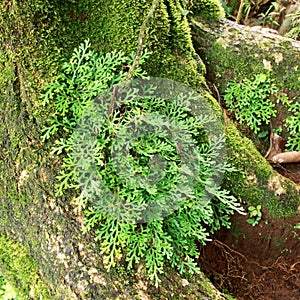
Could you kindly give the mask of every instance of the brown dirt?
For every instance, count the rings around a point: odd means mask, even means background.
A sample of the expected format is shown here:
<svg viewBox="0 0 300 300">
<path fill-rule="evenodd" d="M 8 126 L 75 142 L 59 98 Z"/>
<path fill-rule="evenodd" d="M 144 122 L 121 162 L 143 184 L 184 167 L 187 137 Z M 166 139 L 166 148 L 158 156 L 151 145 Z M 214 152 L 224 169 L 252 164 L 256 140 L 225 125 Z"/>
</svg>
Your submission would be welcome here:
<svg viewBox="0 0 300 300">
<path fill-rule="evenodd" d="M 300 299 L 300 230 L 293 227 L 300 222 L 300 216 L 287 220 L 270 219 L 261 220 L 257 226 L 251 226 L 246 222 L 247 216 L 236 215 L 232 219 L 232 229 L 220 231 L 211 242 L 201 249 L 199 263 L 203 271 L 210 279 L 218 289 L 228 293 L 240 300 L 295 300 Z"/>
</svg>

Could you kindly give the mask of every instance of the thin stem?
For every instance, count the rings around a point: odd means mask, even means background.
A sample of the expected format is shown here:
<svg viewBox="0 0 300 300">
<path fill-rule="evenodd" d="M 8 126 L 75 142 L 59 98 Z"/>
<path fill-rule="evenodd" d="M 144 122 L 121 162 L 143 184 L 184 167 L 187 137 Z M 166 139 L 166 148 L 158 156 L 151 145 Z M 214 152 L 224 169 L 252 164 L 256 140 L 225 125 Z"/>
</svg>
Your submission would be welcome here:
<svg viewBox="0 0 300 300">
<path fill-rule="evenodd" d="M 243 0 L 241 0 L 237 16 L 236 20 L 236 24 L 239 24 L 242 17 L 243 10 L 245 3 L 245 1 Z"/>
<path fill-rule="evenodd" d="M 153 16 L 155 10 L 159 2 L 159 0 L 154 0 L 150 9 L 141 27 L 139 37 L 139 42 L 135 58 L 132 65 L 131 65 L 130 69 L 126 78 L 126 82 L 127 81 L 131 80 L 137 67 L 138 67 L 139 61 L 142 53 L 144 40 L 145 38 L 146 32 L 146 28 L 148 24 Z"/>
</svg>

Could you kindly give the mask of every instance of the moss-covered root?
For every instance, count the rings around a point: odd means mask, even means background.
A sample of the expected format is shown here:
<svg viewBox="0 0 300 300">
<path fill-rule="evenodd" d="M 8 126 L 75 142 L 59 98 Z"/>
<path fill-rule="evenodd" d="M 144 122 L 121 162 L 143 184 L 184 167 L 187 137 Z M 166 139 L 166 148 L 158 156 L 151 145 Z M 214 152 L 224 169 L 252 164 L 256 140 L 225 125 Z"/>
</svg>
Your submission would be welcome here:
<svg viewBox="0 0 300 300">
<path fill-rule="evenodd" d="M 225 13 L 220 1 L 218 0 L 199 0 L 197 1 L 191 1 L 191 9 L 193 13 L 193 18 L 198 19 L 210 20 L 210 21 L 219 19 L 225 17 Z"/>
<path fill-rule="evenodd" d="M 209 77 L 215 82 L 222 92 L 223 92 L 229 80 L 236 79 L 238 82 L 244 78 L 251 78 L 255 74 L 270 72 L 271 79 L 274 79 L 276 86 L 290 95 L 290 97 L 296 97 L 300 100 L 300 70 L 299 66 L 300 56 L 300 42 L 272 33 L 267 28 L 248 27 L 236 24 L 224 19 L 213 23 L 202 20 L 201 22 L 191 20 L 193 39 L 196 50 L 205 61 Z"/>
<path fill-rule="evenodd" d="M 219 89 L 220 93 L 224 92 L 229 80 L 235 79 L 239 81 L 246 77 L 250 78 L 255 74 L 269 72 L 277 87 L 281 90 L 287 92 L 290 97 L 300 98 L 300 68 L 298 67 L 300 58 L 300 43 L 274 34 L 260 28 L 251 28 L 235 24 L 226 20 L 217 21 L 212 23 L 201 19 L 202 22 L 191 20 L 193 39 L 196 50 L 205 61 L 209 79 L 215 83 Z M 224 182 L 224 186 L 230 189 L 233 194 L 245 203 L 254 204 L 263 204 L 272 216 L 287 216 L 295 213 L 300 202 L 299 189 L 294 183 L 278 174 L 261 155 L 250 140 L 241 136 L 234 124 L 229 122 L 226 130 L 228 157 L 230 163 L 238 170 L 227 175 Z"/>
<path fill-rule="evenodd" d="M 294 183 L 275 172 L 269 164 L 256 149 L 253 143 L 247 137 L 242 137 L 233 123 L 229 122 L 226 133 L 227 143 L 228 159 L 232 166 L 236 168 L 235 172 L 229 174 L 225 177 L 224 184 L 227 188 L 230 188 L 231 192 L 243 202 L 254 205 L 262 204 L 269 212 L 270 216 L 277 217 L 289 216 L 296 213 L 300 202 L 300 196 L 298 187 Z"/>
<path fill-rule="evenodd" d="M 14 288 L 18 299 L 38 299 L 42 296 L 42 299 L 50 299 L 48 291 L 46 286 L 38 274 L 38 270 L 37 265 L 31 257 L 28 249 L 18 242 L 11 240 L 7 238 L 3 235 L 0 235 L 0 271 L 4 274 L 5 278 Z"/>
<path fill-rule="evenodd" d="M 78 299 L 97 299 L 90 295 L 83 295 L 79 296 L 65 289 L 63 294 L 60 293 L 60 287 L 56 286 L 56 294 L 49 290 L 49 286 L 44 282 L 41 274 L 46 270 L 39 270 L 39 265 L 32 257 L 28 248 L 24 246 L 19 242 L 9 239 L 2 234 L 0 237 L 0 271 L 4 276 L 17 300 L 38 299 L 48 300 L 63 299 L 73 300 Z M 203 274 L 198 274 L 194 276 L 190 274 L 185 274 L 181 277 L 174 273 L 172 269 L 167 271 L 168 275 L 162 278 L 162 282 L 158 290 L 151 286 L 137 275 L 138 280 L 134 287 L 135 293 L 128 292 L 132 283 L 124 279 L 128 277 L 126 269 L 120 266 L 111 271 L 111 275 L 117 278 L 123 278 L 123 282 L 116 280 L 115 285 L 115 292 L 110 293 L 109 296 L 105 295 L 99 290 L 98 299 L 134 300 L 145 299 L 186 299 L 195 300 L 208 298 L 214 300 L 225 300 L 226 296 L 219 292 Z M 95 268 L 93 272 L 98 272 Z"/>
</svg>

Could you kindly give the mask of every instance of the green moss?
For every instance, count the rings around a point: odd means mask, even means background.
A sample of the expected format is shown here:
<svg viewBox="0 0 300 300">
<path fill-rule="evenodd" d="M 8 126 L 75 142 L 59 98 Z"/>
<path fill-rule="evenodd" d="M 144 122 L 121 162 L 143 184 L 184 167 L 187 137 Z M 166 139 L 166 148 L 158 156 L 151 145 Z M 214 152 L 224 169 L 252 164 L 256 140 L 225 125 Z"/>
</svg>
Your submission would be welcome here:
<svg viewBox="0 0 300 300">
<path fill-rule="evenodd" d="M 193 1 L 192 8 L 193 14 L 193 18 L 198 19 L 198 18 L 202 18 L 206 20 L 217 20 L 226 16 L 223 8 L 219 0 L 199 0 L 197 1 Z"/>
<path fill-rule="evenodd" d="M 220 124 L 224 122 L 224 113 L 220 106 L 220 105 L 213 96 L 206 91 L 202 91 L 201 94 L 204 98 L 210 105 L 217 118 L 220 122 Z"/>
<path fill-rule="evenodd" d="M 224 52 L 224 45 L 220 42 L 214 41 L 212 46 L 213 50 L 209 53 L 206 59 L 209 65 L 209 70 L 212 76 L 216 78 L 216 81 L 219 86 L 221 92 L 225 92 L 224 91 L 227 85 L 228 81 L 232 80 L 235 78 L 240 78 L 242 79 L 247 77 L 251 74 L 258 74 L 262 72 L 264 68 L 262 60 L 261 64 L 257 64 L 254 56 L 242 52 L 244 50 L 239 49 L 243 55 L 238 55 L 238 53 L 227 49 Z M 254 58 L 249 60 L 249 56 Z M 246 50 L 247 52 L 250 50 Z"/>
<path fill-rule="evenodd" d="M 192 45 L 190 31 L 187 21 L 181 14 L 183 8 L 180 6 L 179 1 L 168 1 L 163 3 L 157 8 L 151 21 L 146 31 L 147 36 L 144 47 L 149 50 L 152 54 L 146 66 L 149 74 L 156 77 L 165 76 L 171 79 L 178 80 L 187 83 L 192 79 L 192 85 L 197 85 L 205 83 L 203 76 L 203 63 L 197 63 L 194 57 L 195 53 Z M 144 8 L 149 6 L 150 1 L 138 1 L 128 6 L 128 2 L 135 2 L 128 0 L 126 6 L 123 2 L 117 1 L 111 1 L 112 14 L 111 23 L 106 20 L 107 32 L 106 38 L 110 38 L 105 44 L 114 49 L 121 49 L 125 51 L 136 51 L 139 31 L 141 23 L 135 23 L 139 20 L 143 20 L 148 10 Z M 140 14 L 133 18 L 131 14 Z"/>
<path fill-rule="evenodd" d="M 12 284 L 16 292 L 19 299 L 38 299 L 42 296 L 42 299 L 51 299 L 47 290 L 46 286 L 43 282 L 38 275 L 37 270 L 37 266 L 33 259 L 30 257 L 29 250 L 18 242 L 9 239 L 2 235 L 0 235 L 0 271 L 4 274 L 7 281 Z"/>
<path fill-rule="evenodd" d="M 237 80 L 241 80 L 244 78 L 249 78 L 257 74 L 268 72 L 268 63 L 270 67 L 270 76 L 274 81 L 275 85 L 281 90 L 288 91 L 291 96 L 300 97 L 300 70 L 297 63 L 300 58 L 300 53 L 299 56 L 284 49 L 287 45 L 291 47 L 290 41 L 284 41 L 277 45 L 276 44 L 276 49 L 271 51 L 272 46 L 268 40 L 265 45 L 261 43 L 258 48 L 253 41 L 252 47 L 251 45 L 241 41 L 236 47 L 236 50 L 231 50 L 226 47 L 226 43 L 230 42 L 230 33 L 223 33 L 226 34 L 224 41 L 221 36 L 220 39 L 212 42 L 212 44 L 207 48 L 210 49 L 206 54 L 206 61 L 208 68 L 211 77 L 215 78 L 215 81 L 220 89 L 221 93 L 224 92 L 228 82 L 233 79 Z M 291 62 L 295 62 L 295 67 L 290 67 L 294 64 Z M 261 60 L 257 58 L 261 56 Z"/>
<path fill-rule="evenodd" d="M 277 217 L 289 216 L 295 214 L 299 203 L 300 197 L 298 192 L 292 182 L 282 177 L 275 172 L 270 165 L 258 152 L 250 140 L 245 137 L 242 137 L 232 122 L 229 122 L 226 132 L 226 140 L 228 153 L 228 162 L 237 170 L 226 175 L 223 184 L 239 199 L 243 202 L 248 204 L 255 205 L 261 204 L 268 209 L 270 216 Z"/>
</svg>

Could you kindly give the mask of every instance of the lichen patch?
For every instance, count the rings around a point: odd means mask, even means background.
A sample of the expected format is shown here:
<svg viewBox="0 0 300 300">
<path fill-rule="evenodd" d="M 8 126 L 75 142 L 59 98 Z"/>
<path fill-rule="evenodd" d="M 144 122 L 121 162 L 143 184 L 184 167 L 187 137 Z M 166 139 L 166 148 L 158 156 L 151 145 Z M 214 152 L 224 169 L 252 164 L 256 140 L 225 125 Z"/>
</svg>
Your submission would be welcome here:
<svg viewBox="0 0 300 300">
<path fill-rule="evenodd" d="M 276 65 L 277 64 L 278 64 L 283 61 L 283 54 L 281 53 L 275 53 L 274 56 Z"/>
<path fill-rule="evenodd" d="M 23 186 L 25 181 L 28 179 L 29 175 L 26 170 L 23 170 L 20 175 L 19 177 L 18 184 L 17 183 L 19 194 L 20 192 L 20 190 Z"/>
<path fill-rule="evenodd" d="M 271 62 L 265 59 L 263 59 L 264 70 L 265 69 L 269 71 L 272 71 L 272 67 Z"/>
<path fill-rule="evenodd" d="M 286 190 L 282 185 L 281 179 L 279 175 L 274 175 L 272 176 L 271 176 L 268 183 L 268 187 L 273 190 L 275 195 L 278 196 L 279 196 L 286 193 Z"/>
</svg>

